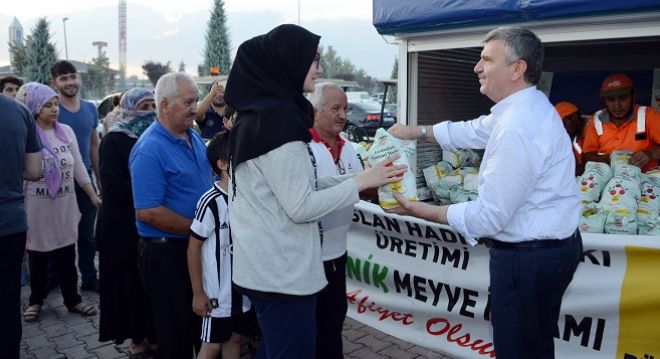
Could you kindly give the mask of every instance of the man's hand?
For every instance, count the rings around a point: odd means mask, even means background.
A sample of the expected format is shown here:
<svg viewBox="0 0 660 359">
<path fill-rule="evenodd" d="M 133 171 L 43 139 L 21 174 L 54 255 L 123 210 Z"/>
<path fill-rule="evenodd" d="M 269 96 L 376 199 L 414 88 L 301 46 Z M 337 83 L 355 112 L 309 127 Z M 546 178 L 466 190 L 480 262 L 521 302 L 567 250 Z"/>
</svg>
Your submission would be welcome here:
<svg viewBox="0 0 660 359">
<path fill-rule="evenodd" d="M 642 167 L 651 160 L 651 157 L 649 152 L 645 151 L 638 151 L 633 154 L 629 160 L 629 164 L 636 166 L 641 168 Z"/>
<path fill-rule="evenodd" d="M 398 138 L 408 140 L 417 139 L 421 137 L 421 128 L 416 126 L 409 126 L 398 123 L 390 127 L 388 131 L 394 136 Z"/>
<path fill-rule="evenodd" d="M 198 293 L 194 293 L 193 300 L 192 304 L 193 310 L 197 315 L 204 317 L 209 316 L 212 310 L 212 306 L 210 301 L 206 293 L 202 291 L 202 292 Z"/>
<path fill-rule="evenodd" d="M 448 206 L 438 206 L 416 201 L 410 201 L 401 194 L 399 193 L 393 193 L 393 196 L 402 206 L 389 209 L 385 209 L 386 212 L 417 217 L 433 222 L 444 224 L 448 224 L 447 217 L 447 210 Z"/>
</svg>

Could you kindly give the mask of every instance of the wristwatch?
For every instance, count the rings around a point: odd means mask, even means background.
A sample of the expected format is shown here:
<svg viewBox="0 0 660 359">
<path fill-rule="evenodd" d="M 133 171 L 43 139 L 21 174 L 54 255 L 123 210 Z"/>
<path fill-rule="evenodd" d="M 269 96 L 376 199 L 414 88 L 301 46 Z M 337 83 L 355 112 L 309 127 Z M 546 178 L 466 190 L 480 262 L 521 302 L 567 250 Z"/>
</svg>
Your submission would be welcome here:
<svg viewBox="0 0 660 359">
<path fill-rule="evenodd" d="M 427 131 L 427 126 L 421 126 L 421 139 L 424 140 L 426 139 Z"/>
</svg>

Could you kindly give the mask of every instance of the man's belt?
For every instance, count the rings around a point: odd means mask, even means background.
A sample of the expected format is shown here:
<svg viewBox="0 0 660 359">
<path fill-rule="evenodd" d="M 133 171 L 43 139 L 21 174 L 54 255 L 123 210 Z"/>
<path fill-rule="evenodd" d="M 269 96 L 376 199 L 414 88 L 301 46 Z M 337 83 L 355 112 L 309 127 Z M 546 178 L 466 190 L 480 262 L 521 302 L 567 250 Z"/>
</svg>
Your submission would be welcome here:
<svg viewBox="0 0 660 359">
<path fill-rule="evenodd" d="M 161 244 L 168 243 L 184 243 L 187 241 L 183 238 L 169 237 L 140 237 L 141 241 L 145 243 L 156 244 L 163 243 Z"/>
<path fill-rule="evenodd" d="M 481 238 L 478 242 L 489 248 L 504 249 L 524 249 L 547 248 L 555 248 L 567 245 L 572 243 L 577 235 L 577 231 L 568 237 L 563 239 L 551 239 L 533 240 L 518 242 L 505 242 L 490 238 Z"/>
</svg>

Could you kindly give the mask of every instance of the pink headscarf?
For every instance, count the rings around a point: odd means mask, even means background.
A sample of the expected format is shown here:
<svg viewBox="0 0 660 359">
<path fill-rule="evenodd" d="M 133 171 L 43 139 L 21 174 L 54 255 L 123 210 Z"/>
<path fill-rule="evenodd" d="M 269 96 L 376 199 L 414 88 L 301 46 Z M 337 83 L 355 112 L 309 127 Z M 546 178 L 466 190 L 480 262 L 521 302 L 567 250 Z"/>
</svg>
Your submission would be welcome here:
<svg viewBox="0 0 660 359">
<path fill-rule="evenodd" d="M 43 129 L 37 125 L 38 133 L 43 146 L 42 151 L 42 165 L 44 177 L 47 185 L 49 195 L 51 199 L 55 199 L 61 185 L 62 177 L 59 161 L 51 143 Z M 26 83 L 26 93 L 24 101 L 26 105 L 35 118 L 37 118 L 44 104 L 54 98 L 58 97 L 57 93 L 48 86 L 35 82 Z M 54 131 L 57 138 L 66 143 L 70 142 L 61 125 L 56 121 L 54 124 Z"/>
</svg>

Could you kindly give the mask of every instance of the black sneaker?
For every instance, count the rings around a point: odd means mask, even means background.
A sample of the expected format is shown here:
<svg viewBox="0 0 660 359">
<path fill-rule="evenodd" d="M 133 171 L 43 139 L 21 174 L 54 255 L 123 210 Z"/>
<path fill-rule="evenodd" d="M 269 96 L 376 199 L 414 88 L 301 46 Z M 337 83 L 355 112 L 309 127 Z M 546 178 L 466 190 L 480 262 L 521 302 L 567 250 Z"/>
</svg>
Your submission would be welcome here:
<svg viewBox="0 0 660 359">
<path fill-rule="evenodd" d="M 99 284 L 98 280 L 93 280 L 95 281 L 91 281 L 84 283 L 82 283 L 81 288 L 80 286 L 81 291 L 88 291 L 99 292 Z"/>
</svg>

